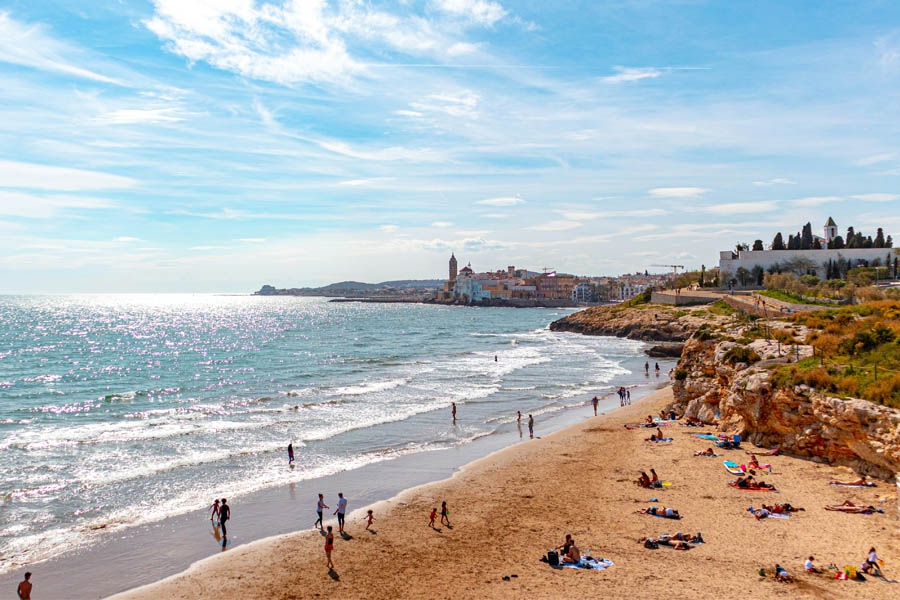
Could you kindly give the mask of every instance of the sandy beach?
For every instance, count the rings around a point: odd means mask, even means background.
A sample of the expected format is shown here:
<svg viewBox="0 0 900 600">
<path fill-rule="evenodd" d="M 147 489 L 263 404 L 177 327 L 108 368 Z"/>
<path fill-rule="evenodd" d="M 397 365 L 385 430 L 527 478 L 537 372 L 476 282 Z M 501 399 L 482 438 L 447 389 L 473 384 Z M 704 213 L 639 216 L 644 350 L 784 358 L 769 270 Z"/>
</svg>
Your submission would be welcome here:
<svg viewBox="0 0 900 600">
<path fill-rule="evenodd" d="M 644 441 L 653 430 L 627 430 L 621 426 L 658 412 L 672 397 L 668 387 L 635 404 L 540 438 L 508 447 L 466 466 L 450 479 L 408 490 L 391 500 L 355 510 L 348 517 L 349 539 L 336 538 L 333 573 L 326 570 L 322 536 L 316 531 L 304 531 L 245 545 L 195 564 L 181 574 L 158 583 L 114 596 L 115 600 L 228 598 L 549 598 L 595 596 L 620 597 L 635 594 L 651 598 L 674 597 L 893 598 L 900 594 L 900 584 L 872 577 L 861 583 L 803 572 L 803 560 L 813 554 L 819 567 L 859 565 L 872 545 L 877 549 L 888 579 L 900 579 L 897 486 L 885 481 L 870 489 L 849 489 L 827 486 L 828 480 L 856 477 L 849 471 L 802 459 L 783 456 L 771 457 L 775 473 L 760 475 L 781 490 L 776 494 L 746 492 L 728 487 L 722 458 L 742 462 L 749 457 L 741 450 L 719 450 L 720 458 L 693 457 L 693 453 L 712 444 L 690 435 L 713 428 L 665 427 L 675 441 L 666 445 Z M 554 569 L 539 560 L 549 548 L 561 544 L 565 533 L 572 533 L 579 547 L 615 563 L 606 571 Z M 688 551 L 643 548 L 641 537 L 677 532 L 702 533 L 706 542 Z M 807 509 L 788 518 L 756 520 L 746 509 L 762 502 L 786 502 Z M 862 515 L 827 512 L 822 507 L 847 500 L 884 509 L 884 514 Z M 685 516 L 679 522 L 636 513 L 653 497 Z M 653 467 L 672 486 L 657 490 L 641 489 L 633 483 L 640 471 Z M 453 527 L 428 528 L 428 513 L 446 499 Z M 757 575 L 760 566 L 770 571 L 779 562 L 798 580 L 792 585 Z M 376 519 L 371 532 L 364 531 L 365 508 L 373 508 Z"/>
</svg>

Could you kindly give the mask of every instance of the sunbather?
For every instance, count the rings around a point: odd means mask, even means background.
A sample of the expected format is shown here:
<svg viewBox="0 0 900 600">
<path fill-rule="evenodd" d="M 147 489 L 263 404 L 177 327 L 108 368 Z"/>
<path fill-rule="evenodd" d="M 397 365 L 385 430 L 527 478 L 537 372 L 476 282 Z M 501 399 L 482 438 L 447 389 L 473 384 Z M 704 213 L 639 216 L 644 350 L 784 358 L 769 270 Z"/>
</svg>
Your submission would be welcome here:
<svg viewBox="0 0 900 600">
<path fill-rule="evenodd" d="M 853 514 L 872 514 L 876 512 L 884 512 L 872 506 L 862 506 L 856 505 L 847 499 L 842 504 L 825 506 L 825 510 L 843 512 Z"/>
<path fill-rule="evenodd" d="M 794 507 L 788 503 L 777 503 L 773 505 L 768 505 L 762 504 L 763 508 L 775 514 L 787 514 L 793 512 L 802 511 L 806 509 L 802 508 Z"/>
<path fill-rule="evenodd" d="M 750 513 L 754 515 L 757 520 L 762 520 L 760 519 L 768 518 L 771 513 L 767 508 L 754 509 L 752 506 L 747 509 Z"/>
<path fill-rule="evenodd" d="M 651 476 L 650 485 L 653 487 L 661 487 L 661 483 L 656 472 L 654 468 L 650 469 Z"/>
<path fill-rule="evenodd" d="M 643 508 L 638 511 L 642 514 L 646 514 L 673 519 L 680 519 L 682 518 L 677 509 L 665 507 L 650 507 L 646 508 Z"/>
<path fill-rule="evenodd" d="M 752 456 L 755 454 L 762 456 L 775 456 L 781 453 L 779 448 L 775 448 L 771 450 L 756 451 L 754 452 L 746 451 L 747 454 Z"/>
<path fill-rule="evenodd" d="M 859 479 L 852 481 L 848 481 L 844 482 L 835 480 L 829 481 L 829 485 L 850 486 L 859 486 L 874 487 L 873 483 L 867 481 L 866 476 L 862 475 Z"/>
<path fill-rule="evenodd" d="M 569 549 L 572 544 L 572 534 L 566 534 L 564 543 L 556 548 L 557 551 L 559 551 L 560 555 L 564 555 L 568 554 Z"/>
<path fill-rule="evenodd" d="M 710 447 L 705 450 L 696 452 L 695 451 L 694 456 L 714 457 L 718 456 L 713 450 L 711 447 Z"/>
<path fill-rule="evenodd" d="M 637 481 L 638 485 L 644 488 L 650 488 L 651 484 L 649 476 L 644 472 L 642 471 L 640 476 Z"/>
<path fill-rule="evenodd" d="M 748 469 L 768 469 L 770 474 L 772 471 L 772 465 L 767 463 L 767 464 L 760 465 L 757 458 L 755 454 L 751 454 L 751 458 L 747 465 Z"/>
</svg>

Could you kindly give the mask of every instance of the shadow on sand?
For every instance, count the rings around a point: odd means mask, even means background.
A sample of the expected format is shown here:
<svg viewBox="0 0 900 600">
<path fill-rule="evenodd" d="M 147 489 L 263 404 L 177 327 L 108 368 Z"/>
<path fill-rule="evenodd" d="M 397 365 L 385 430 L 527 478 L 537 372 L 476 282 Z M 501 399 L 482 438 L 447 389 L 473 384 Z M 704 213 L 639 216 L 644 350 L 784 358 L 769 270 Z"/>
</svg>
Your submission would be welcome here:
<svg viewBox="0 0 900 600">
<path fill-rule="evenodd" d="M 328 572 L 329 577 L 335 581 L 339 581 L 340 579 L 339 575 L 332 567 Z"/>
</svg>

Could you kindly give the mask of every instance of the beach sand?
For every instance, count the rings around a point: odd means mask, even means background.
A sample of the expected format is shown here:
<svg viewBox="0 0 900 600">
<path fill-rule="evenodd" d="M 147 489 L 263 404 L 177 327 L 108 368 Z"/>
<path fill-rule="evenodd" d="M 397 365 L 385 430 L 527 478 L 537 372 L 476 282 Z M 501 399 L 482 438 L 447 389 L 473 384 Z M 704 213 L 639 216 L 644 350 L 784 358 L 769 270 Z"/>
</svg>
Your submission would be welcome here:
<svg viewBox="0 0 900 600">
<path fill-rule="evenodd" d="M 188 571 L 158 583 L 114 596 L 115 600 L 287 598 L 460 599 L 506 598 L 617 597 L 639 594 L 646 598 L 900 598 L 900 585 L 871 577 L 862 583 L 803 573 L 804 558 L 814 554 L 817 565 L 859 565 L 872 545 L 885 562 L 885 575 L 900 580 L 900 536 L 896 485 L 886 481 L 871 489 L 843 489 L 826 485 L 829 479 L 854 477 L 849 471 L 798 458 L 770 457 L 776 473 L 758 476 L 778 486 L 779 494 L 745 492 L 728 487 L 722 459 L 744 462 L 749 457 L 741 450 L 719 450 L 720 458 L 695 458 L 692 452 L 712 445 L 691 435 L 701 430 L 671 425 L 663 431 L 676 439 L 669 445 L 643 441 L 653 430 L 626 430 L 621 425 L 654 414 L 672 398 L 668 387 L 635 404 L 535 440 L 527 440 L 469 464 L 450 479 L 409 490 L 390 500 L 353 511 L 346 522 L 351 539 L 336 538 L 333 573 L 326 570 L 322 535 L 307 530 L 242 546 L 192 565 Z M 561 544 L 565 533 L 572 533 L 579 547 L 616 564 L 604 572 L 553 568 L 539 560 L 549 548 Z M 637 542 L 641 537 L 676 531 L 702 533 L 706 543 L 686 552 L 667 548 L 647 549 Z M 807 509 L 786 519 L 755 520 L 746 509 L 762 502 L 787 502 Z M 823 506 L 848 500 L 885 509 L 885 514 L 855 515 L 824 511 Z M 635 513 L 652 497 L 685 515 L 679 522 Z M 658 490 L 644 490 L 633 483 L 640 471 L 653 468 L 673 486 Z M 446 499 L 453 528 L 429 529 L 427 514 Z M 798 580 L 787 585 L 756 574 L 760 566 L 770 571 L 779 562 Z M 376 519 L 371 533 L 364 530 L 365 508 L 373 508 Z"/>
</svg>

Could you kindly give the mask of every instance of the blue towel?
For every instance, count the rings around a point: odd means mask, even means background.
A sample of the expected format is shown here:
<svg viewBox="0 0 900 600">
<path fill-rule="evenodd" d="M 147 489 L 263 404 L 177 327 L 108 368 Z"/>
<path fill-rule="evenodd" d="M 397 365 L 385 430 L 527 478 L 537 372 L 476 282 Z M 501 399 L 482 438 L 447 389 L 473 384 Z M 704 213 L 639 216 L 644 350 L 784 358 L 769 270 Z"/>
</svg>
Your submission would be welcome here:
<svg viewBox="0 0 900 600">
<path fill-rule="evenodd" d="M 561 563 L 560 566 L 568 568 L 596 570 L 603 570 L 614 565 L 613 561 L 607 559 L 588 557 L 582 557 L 580 562 L 577 564 L 571 564 Z"/>
</svg>

